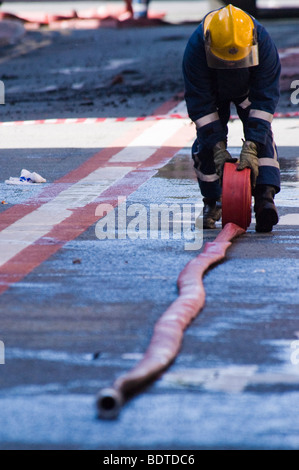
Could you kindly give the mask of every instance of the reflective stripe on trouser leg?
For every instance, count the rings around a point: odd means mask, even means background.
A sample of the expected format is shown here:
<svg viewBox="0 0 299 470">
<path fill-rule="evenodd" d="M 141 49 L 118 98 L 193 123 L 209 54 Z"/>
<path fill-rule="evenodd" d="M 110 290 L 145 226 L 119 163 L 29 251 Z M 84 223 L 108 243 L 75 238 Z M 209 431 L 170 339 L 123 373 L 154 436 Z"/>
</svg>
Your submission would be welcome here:
<svg viewBox="0 0 299 470">
<path fill-rule="evenodd" d="M 262 147 L 262 148 L 258 155 L 259 161 L 259 174 L 256 183 L 257 185 L 262 184 L 268 185 L 275 186 L 276 192 L 280 192 L 280 166 L 278 160 L 277 148 L 274 141 L 273 136 L 272 130 L 270 130 L 267 137 L 266 145 Z"/>
<path fill-rule="evenodd" d="M 272 130 L 270 122 L 271 117 L 270 115 L 269 120 L 270 127 L 268 131 L 265 145 L 262 145 L 258 155 L 259 161 L 259 174 L 257 178 L 256 184 L 261 186 L 261 184 L 274 186 L 277 192 L 281 191 L 280 190 L 280 165 L 279 167 L 277 148 L 274 141 Z M 244 109 L 239 104 L 237 106 L 237 111 L 240 118 L 245 126 L 250 112 L 249 108 Z"/>
<path fill-rule="evenodd" d="M 218 200 L 221 196 L 221 187 L 219 183 L 219 179 L 215 171 L 215 168 L 212 151 L 203 147 L 202 148 L 197 139 L 193 142 L 192 151 L 192 156 L 194 163 L 194 168 L 195 172 L 199 185 L 202 196 L 208 198 Z"/>
<path fill-rule="evenodd" d="M 216 172 L 213 155 L 213 151 L 205 146 L 202 142 L 196 139 L 192 148 L 192 157 L 194 161 L 194 168 L 202 195 L 207 198 L 216 200 L 220 198 L 222 193 L 222 189 L 219 182 L 219 178 Z M 228 129 L 227 125 L 230 115 L 230 101 L 224 101 L 219 103 L 217 108 L 217 112 L 204 117 L 203 120 L 197 121 L 196 125 L 207 125 L 206 119 L 210 119 L 212 121 L 215 119 L 219 119 L 223 130 L 223 139 L 227 144 L 227 135 Z"/>
</svg>

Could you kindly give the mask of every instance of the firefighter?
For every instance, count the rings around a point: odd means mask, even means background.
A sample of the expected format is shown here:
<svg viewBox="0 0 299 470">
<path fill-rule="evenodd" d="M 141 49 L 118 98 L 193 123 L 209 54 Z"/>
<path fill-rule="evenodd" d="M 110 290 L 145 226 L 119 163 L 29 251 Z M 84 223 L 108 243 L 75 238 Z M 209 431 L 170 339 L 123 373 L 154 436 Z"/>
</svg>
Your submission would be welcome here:
<svg viewBox="0 0 299 470">
<path fill-rule="evenodd" d="M 280 170 L 275 143 L 273 139 L 271 124 L 279 98 L 280 61 L 276 47 L 265 28 L 254 18 L 239 8 L 229 5 L 208 13 L 190 38 L 186 47 L 183 60 L 183 72 L 185 84 L 185 98 L 189 116 L 196 126 L 196 139 L 192 147 L 192 155 L 195 170 L 204 203 L 203 218 L 203 227 L 213 229 L 216 223 L 221 217 L 221 197 L 223 168 L 226 161 L 237 162 L 231 156 L 227 148 L 228 123 L 231 103 L 235 105 L 239 117 L 243 124 L 244 139 L 237 169 L 251 168 L 251 181 L 257 232 L 270 232 L 278 220 L 278 214 L 274 202 L 274 195 L 280 191 Z"/>
</svg>

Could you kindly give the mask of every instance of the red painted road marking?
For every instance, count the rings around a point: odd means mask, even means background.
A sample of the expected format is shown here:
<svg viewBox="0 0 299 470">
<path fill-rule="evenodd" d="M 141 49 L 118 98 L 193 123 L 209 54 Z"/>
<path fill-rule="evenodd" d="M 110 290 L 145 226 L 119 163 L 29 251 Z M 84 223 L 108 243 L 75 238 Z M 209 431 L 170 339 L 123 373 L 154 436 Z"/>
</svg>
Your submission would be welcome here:
<svg viewBox="0 0 299 470">
<path fill-rule="evenodd" d="M 122 149 L 127 147 L 138 135 L 140 131 L 138 127 L 134 127 L 118 138 L 112 145 L 98 152 L 83 163 L 77 168 L 71 171 L 54 182 L 51 186 L 47 187 L 40 193 L 38 197 L 33 198 L 24 204 L 18 204 L 8 209 L 0 214 L 0 231 L 2 230 L 23 216 L 32 212 L 46 202 L 50 201 L 61 192 L 66 189 L 77 181 L 83 178 L 101 166 L 104 167 L 108 162 L 110 158 Z M 155 121 L 148 121 L 143 129 L 144 130 L 154 125 Z M 173 104 L 170 100 L 169 106 Z M 165 110 L 167 109 L 165 104 Z"/>
<path fill-rule="evenodd" d="M 0 294 L 6 291 L 11 285 L 20 280 L 61 248 L 67 242 L 74 239 L 86 230 L 100 218 L 95 216 L 96 207 L 101 203 L 111 204 L 114 208 L 118 203 L 118 195 L 127 197 L 135 191 L 152 176 L 184 146 L 194 137 L 194 129 L 190 126 L 183 126 L 177 132 L 164 142 L 163 146 L 159 148 L 148 158 L 142 162 L 121 162 L 121 168 L 129 167 L 127 173 L 102 192 L 96 199 L 82 207 L 73 209 L 69 216 L 53 227 L 30 245 L 24 248 L 0 267 Z M 45 206 L 45 200 L 50 201 L 77 182 L 81 180 L 100 168 L 114 168 L 120 164 L 109 162 L 110 158 L 128 145 L 137 136 L 135 127 L 118 139 L 114 146 L 106 148 L 96 154 L 77 168 L 55 182 L 61 185 L 52 185 L 44 190 L 37 200 L 33 199 L 28 205 L 17 205 L 0 214 L 0 226 L 3 231 L 6 227 L 10 228 L 15 221 L 16 223 L 24 217 L 24 213 L 29 214 L 36 210 Z M 144 125 L 148 128 L 154 125 L 154 121 L 147 121 Z"/>
</svg>

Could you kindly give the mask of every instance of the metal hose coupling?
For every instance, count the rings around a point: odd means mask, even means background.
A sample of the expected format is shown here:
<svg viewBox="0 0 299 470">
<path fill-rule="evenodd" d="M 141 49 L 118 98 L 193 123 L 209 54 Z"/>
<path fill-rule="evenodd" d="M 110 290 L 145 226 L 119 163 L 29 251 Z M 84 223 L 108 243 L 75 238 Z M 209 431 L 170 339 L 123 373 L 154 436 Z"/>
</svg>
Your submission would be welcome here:
<svg viewBox="0 0 299 470">
<path fill-rule="evenodd" d="M 98 393 L 96 401 L 96 405 L 98 413 L 98 417 L 102 419 L 113 419 L 117 418 L 124 403 L 124 399 L 122 393 L 118 390 L 114 388 L 110 387 L 111 388 L 104 388 Z"/>
</svg>

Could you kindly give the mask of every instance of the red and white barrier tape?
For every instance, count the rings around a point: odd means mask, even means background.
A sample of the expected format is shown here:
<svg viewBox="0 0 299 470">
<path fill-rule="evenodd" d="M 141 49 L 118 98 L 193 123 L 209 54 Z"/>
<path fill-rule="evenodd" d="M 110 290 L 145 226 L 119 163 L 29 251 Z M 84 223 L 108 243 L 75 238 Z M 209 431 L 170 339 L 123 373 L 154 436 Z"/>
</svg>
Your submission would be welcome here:
<svg viewBox="0 0 299 470">
<path fill-rule="evenodd" d="M 21 121 L 0 121 L 1 126 L 28 125 L 55 124 L 96 124 L 110 121 L 113 122 L 133 122 L 154 120 L 177 119 L 189 119 L 188 114 L 168 114 L 164 115 L 157 115 L 134 117 L 120 117 L 110 118 L 106 117 L 90 118 L 67 118 L 45 119 Z M 288 118 L 299 117 L 299 111 L 297 112 L 292 112 L 282 113 L 278 112 L 274 114 L 274 118 Z M 234 120 L 238 119 L 238 115 L 232 115 L 229 120 Z"/>
<path fill-rule="evenodd" d="M 59 118 L 51 119 L 45 119 L 22 121 L 6 121 L 0 122 L 0 125 L 4 126 L 23 125 L 27 125 L 56 124 L 94 124 L 106 122 L 110 121 L 113 122 L 129 122 L 148 121 L 152 120 L 173 119 L 188 119 L 188 115 L 172 114 L 167 114 L 165 115 L 158 115 L 134 117 L 119 117 L 111 118 L 107 117 L 89 118 L 67 118 L 63 119 Z"/>
</svg>

